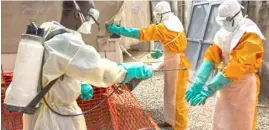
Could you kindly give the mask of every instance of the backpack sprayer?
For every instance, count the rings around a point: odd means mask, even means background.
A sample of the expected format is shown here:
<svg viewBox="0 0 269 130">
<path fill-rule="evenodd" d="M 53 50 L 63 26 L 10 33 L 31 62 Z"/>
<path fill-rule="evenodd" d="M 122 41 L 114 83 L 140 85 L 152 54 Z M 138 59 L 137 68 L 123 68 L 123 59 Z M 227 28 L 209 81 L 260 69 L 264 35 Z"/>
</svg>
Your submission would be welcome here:
<svg viewBox="0 0 269 130">
<path fill-rule="evenodd" d="M 12 82 L 9 86 L 6 92 L 6 96 L 4 100 L 4 103 L 6 107 L 6 111 L 11 112 L 22 112 L 28 114 L 33 114 L 39 105 L 40 101 L 53 85 L 57 80 L 58 78 L 52 81 L 47 85 L 40 91 L 42 87 L 42 70 L 44 55 L 44 42 L 50 39 L 56 35 L 61 34 L 68 31 L 63 28 L 57 29 L 48 34 L 45 40 L 43 37 L 44 33 L 44 29 L 37 27 L 35 23 L 31 20 L 30 24 L 27 26 L 27 30 L 25 34 L 22 34 L 18 49 L 15 65 L 14 73 Z"/>
</svg>

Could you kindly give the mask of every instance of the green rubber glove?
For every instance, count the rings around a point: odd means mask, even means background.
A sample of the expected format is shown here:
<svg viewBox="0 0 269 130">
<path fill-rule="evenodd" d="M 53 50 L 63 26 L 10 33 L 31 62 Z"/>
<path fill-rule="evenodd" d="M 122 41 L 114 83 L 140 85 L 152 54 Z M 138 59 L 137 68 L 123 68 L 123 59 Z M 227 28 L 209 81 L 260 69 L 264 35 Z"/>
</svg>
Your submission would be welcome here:
<svg viewBox="0 0 269 130">
<path fill-rule="evenodd" d="M 132 62 L 130 63 L 119 63 L 119 66 L 121 66 L 127 71 L 124 81 L 120 84 L 125 84 L 129 82 L 131 80 L 135 78 L 136 79 L 146 80 L 147 79 L 152 77 L 153 71 L 151 67 L 143 63 L 137 62 Z"/>
<path fill-rule="evenodd" d="M 191 85 L 193 86 L 186 91 L 186 96 L 185 98 L 187 101 L 188 102 L 193 98 L 199 94 L 202 90 L 203 87 L 207 80 L 213 69 L 213 63 L 211 61 L 205 60 L 204 60 L 200 67 L 198 73 L 197 71 L 197 76 L 195 82 Z"/>
<path fill-rule="evenodd" d="M 81 93 L 80 98 L 84 100 L 90 100 L 93 96 L 93 87 L 86 82 L 81 82 Z"/>
<path fill-rule="evenodd" d="M 163 54 L 163 51 L 159 49 L 155 49 L 151 51 L 151 57 L 155 59 L 156 59 L 160 58 Z"/>
<path fill-rule="evenodd" d="M 225 77 L 225 75 L 221 72 L 219 72 L 211 81 L 206 88 L 202 90 L 200 94 L 199 94 L 191 100 L 191 104 L 192 106 L 204 104 L 207 98 L 211 97 L 215 92 L 223 88 L 228 85 L 228 84 L 232 82 L 233 81 Z"/>
<path fill-rule="evenodd" d="M 114 33 L 120 35 L 122 35 L 128 37 L 139 39 L 140 33 L 140 29 L 138 28 L 132 28 L 118 27 L 118 26 L 114 24 L 110 24 L 112 25 L 109 25 L 106 27 L 109 32 Z"/>
</svg>

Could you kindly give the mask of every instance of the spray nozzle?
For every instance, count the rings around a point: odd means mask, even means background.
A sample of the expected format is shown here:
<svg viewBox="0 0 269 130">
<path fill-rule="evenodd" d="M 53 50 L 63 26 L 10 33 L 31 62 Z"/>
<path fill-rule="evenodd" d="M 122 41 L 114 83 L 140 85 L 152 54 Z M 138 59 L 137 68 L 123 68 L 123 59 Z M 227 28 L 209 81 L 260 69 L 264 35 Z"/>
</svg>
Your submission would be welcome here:
<svg viewBox="0 0 269 130">
<path fill-rule="evenodd" d="M 31 24 L 27 25 L 27 29 L 26 34 L 36 35 L 42 37 L 43 37 L 44 33 L 44 29 L 43 28 L 39 28 L 35 23 L 35 19 L 30 19 L 30 23 Z"/>
<path fill-rule="evenodd" d="M 30 23 L 31 24 L 27 25 L 27 29 L 26 34 L 37 35 L 38 28 L 35 23 L 35 21 L 36 20 L 32 19 L 31 18 Z"/>
</svg>

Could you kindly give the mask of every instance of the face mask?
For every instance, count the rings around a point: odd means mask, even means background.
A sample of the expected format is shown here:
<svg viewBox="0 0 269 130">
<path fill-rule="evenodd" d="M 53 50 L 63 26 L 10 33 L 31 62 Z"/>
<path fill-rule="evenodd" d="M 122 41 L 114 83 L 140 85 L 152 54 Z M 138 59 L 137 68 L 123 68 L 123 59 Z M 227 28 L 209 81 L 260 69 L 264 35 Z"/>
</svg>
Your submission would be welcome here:
<svg viewBox="0 0 269 130">
<path fill-rule="evenodd" d="M 84 34 L 90 34 L 91 32 L 91 28 L 92 24 L 96 23 L 98 26 L 99 28 L 99 24 L 96 20 L 99 16 L 99 11 L 98 11 L 95 9 L 91 8 L 89 11 L 88 15 L 85 20 L 85 23 L 84 21 L 80 27 L 79 27 L 78 31 Z M 82 17 L 84 17 L 83 14 Z"/>
<path fill-rule="evenodd" d="M 92 23 L 91 24 L 88 20 L 87 22 L 85 22 L 81 25 L 77 31 L 84 34 L 90 34 L 91 33 L 91 29 Z"/>
<path fill-rule="evenodd" d="M 233 21 L 225 21 L 223 24 L 223 28 L 229 32 L 234 32 L 238 26 L 233 24 Z"/>
<path fill-rule="evenodd" d="M 171 12 L 172 11 L 167 11 L 169 12 L 161 13 L 162 14 L 155 12 L 153 12 L 153 15 L 154 19 L 153 19 L 155 24 L 157 24 L 161 23 L 163 19 L 163 15 Z"/>
<path fill-rule="evenodd" d="M 153 20 L 154 24 L 156 24 L 160 23 L 161 19 L 161 15 L 156 12 L 153 12 Z"/>
<path fill-rule="evenodd" d="M 231 32 L 235 31 L 238 27 L 237 23 L 236 25 L 234 18 L 242 11 L 240 11 L 233 16 L 234 17 L 229 17 L 223 18 L 223 17 L 218 19 L 217 17 L 216 22 L 226 30 L 229 32 Z"/>
<path fill-rule="evenodd" d="M 93 8 L 90 9 L 87 14 L 87 17 L 85 18 L 82 12 L 81 12 L 79 7 L 75 1 L 74 1 L 77 11 L 79 11 L 79 14 L 82 24 L 78 29 L 77 31 L 84 34 L 90 34 L 91 32 L 91 28 L 92 24 L 96 23 L 98 26 L 98 30 L 99 28 L 99 22 L 98 24 L 97 20 L 99 16 L 99 11 Z"/>
</svg>

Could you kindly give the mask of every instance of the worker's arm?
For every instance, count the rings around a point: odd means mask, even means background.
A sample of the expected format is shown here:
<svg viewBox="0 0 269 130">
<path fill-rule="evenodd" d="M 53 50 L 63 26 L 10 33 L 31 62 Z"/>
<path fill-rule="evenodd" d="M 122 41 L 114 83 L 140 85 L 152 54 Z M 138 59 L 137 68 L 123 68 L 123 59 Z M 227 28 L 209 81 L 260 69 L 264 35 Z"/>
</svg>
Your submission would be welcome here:
<svg viewBox="0 0 269 130">
<path fill-rule="evenodd" d="M 206 51 L 204 56 L 204 60 L 205 60 L 212 63 L 214 67 L 214 68 L 218 68 L 216 67 L 221 63 L 222 59 L 222 52 L 220 48 L 214 43 L 208 47 Z"/>
<path fill-rule="evenodd" d="M 245 33 L 239 42 L 239 43 L 237 46 L 231 54 L 231 60 L 229 64 L 223 69 L 224 76 L 233 81 L 240 80 L 243 75 L 243 74 L 247 72 L 251 72 L 253 73 L 257 72 L 262 62 L 263 54 L 264 50 L 263 49 L 263 44 L 261 39 L 257 34 L 251 33 Z"/>
<path fill-rule="evenodd" d="M 204 103 L 207 98 L 211 96 L 217 91 L 225 87 L 230 83 L 241 79 L 242 76 L 246 73 L 253 73 L 257 72 L 257 71 L 260 66 L 262 62 L 263 52 L 263 46 L 261 38 L 256 34 L 252 33 L 245 33 L 241 39 L 240 40 L 237 46 L 232 52 L 230 55 L 231 59 L 230 63 L 225 67 L 223 72 L 219 72 L 210 82 L 207 86 L 207 87 L 202 90 L 199 95 L 192 99 L 191 104 L 191 105 L 195 105 Z"/>
<path fill-rule="evenodd" d="M 195 83 L 201 84 L 202 87 L 206 82 L 211 73 L 214 68 L 218 68 L 217 67 L 220 63 L 222 61 L 221 54 L 222 53 L 220 48 L 214 43 L 212 45 L 207 48 L 206 53 L 205 51 L 204 59 L 200 67 L 198 73 L 197 71 L 197 75 Z"/>
<path fill-rule="evenodd" d="M 194 82 L 191 87 L 186 92 L 186 99 L 188 102 L 192 100 L 194 98 L 201 92 L 203 87 L 208 79 L 215 65 L 215 68 L 220 64 L 221 60 L 221 51 L 219 47 L 215 44 L 213 43 L 206 51 L 204 57 L 204 59 L 197 73 L 196 74 L 196 78 Z"/>
<path fill-rule="evenodd" d="M 163 32 L 162 32 L 164 28 L 164 27 L 163 23 L 157 25 L 153 24 L 150 25 L 146 28 L 141 28 L 140 31 L 140 35 L 139 40 L 149 41 L 154 40 L 161 40 L 163 37 Z"/>
<path fill-rule="evenodd" d="M 126 63 L 116 64 L 116 63 L 101 57 L 100 56 L 95 49 L 91 46 L 90 46 L 85 45 L 80 47 L 78 51 L 71 60 L 70 59 L 69 65 L 66 70 L 66 74 L 77 79 L 88 82 L 90 84 L 99 87 L 106 87 L 110 86 L 114 84 L 123 84 L 127 83 L 134 78 L 139 79 L 145 80 L 151 77 L 152 77 L 152 69 L 148 66 L 142 63 Z"/>
<path fill-rule="evenodd" d="M 84 45 L 78 49 L 78 50 L 76 54 L 70 59 L 69 64 L 65 71 L 68 76 L 73 77 L 79 80 L 87 82 L 92 85 L 99 87 L 107 87 L 113 85 L 113 84 L 122 83 L 124 79 L 126 74 L 126 70 L 123 67 L 119 66 L 114 62 L 113 62 L 101 57 L 98 53 L 92 46 Z"/>
<path fill-rule="evenodd" d="M 150 27 L 144 28 L 129 28 L 121 26 L 119 28 L 117 25 L 113 24 L 108 26 L 107 25 L 107 30 L 112 33 L 119 34 L 117 35 L 122 35 L 128 37 L 135 38 L 141 40 L 149 41 L 154 40 L 161 40 L 162 35 L 161 34 L 160 32 L 163 31 L 158 27 L 162 24 L 158 25 L 156 25 L 152 24 L 148 26 Z"/>
<path fill-rule="evenodd" d="M 146 64 L 129 63 L 128 66 L 124 64 L 118 64 L 101 57 L 95 49 L 91 46 L 85 45 L 82 39 L 78 38 L 78 37 L 71 33 L 66 33 L 64 34 L 58 35 L 53 38 L 45 43 L 45 47 L 49 54 L 45 65 L 44 66 L 43 76 L 50 81 L 56 78 L 60 75 L 65 74 L 76 79 L 87 82 L 92 85 L 99 87 L 106 87 L 110 86 L 114 84 L 123 83 L 127 82 L 133 78 L 144 79 L 150 78 L 152 75 L 152 70 L 145 65 Z"/>
</svg>

